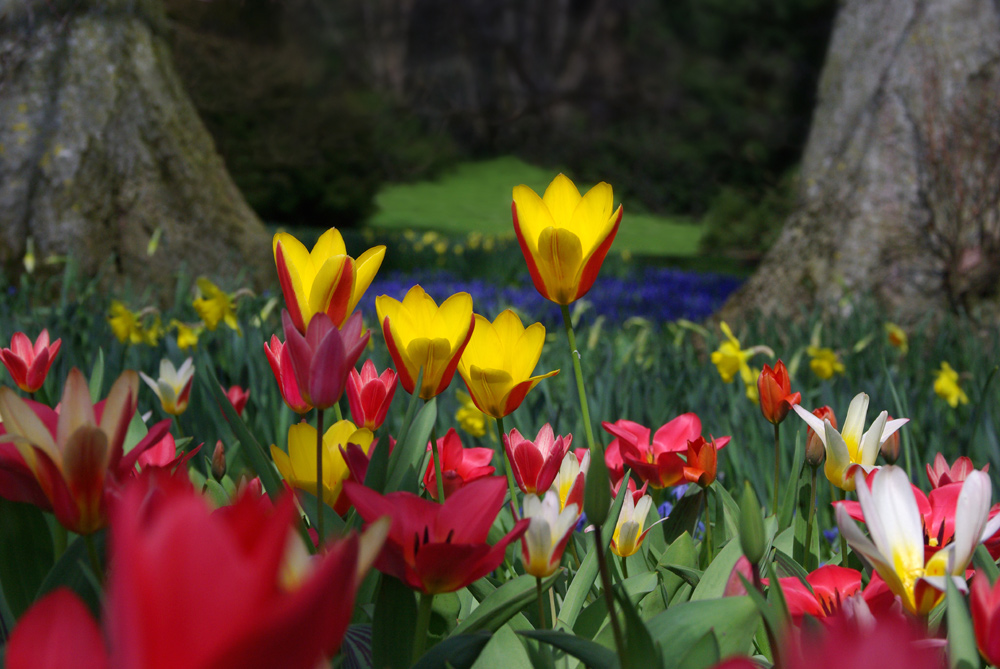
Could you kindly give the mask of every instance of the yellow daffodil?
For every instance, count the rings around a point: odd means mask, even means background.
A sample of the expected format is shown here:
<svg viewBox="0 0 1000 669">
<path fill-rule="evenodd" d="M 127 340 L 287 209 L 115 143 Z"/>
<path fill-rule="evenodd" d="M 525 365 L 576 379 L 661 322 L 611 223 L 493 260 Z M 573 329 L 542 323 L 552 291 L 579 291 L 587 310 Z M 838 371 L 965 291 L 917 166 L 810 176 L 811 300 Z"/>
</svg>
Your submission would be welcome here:
<svg viewBox="0 0 1000 669">
<path fill-rule="evenodd" d="M 388 349 L 395 363 L 401 384 L 407 392 L 414 394 L 417 377 L 422 369 L 423 375 L 419 394 L 422 399 L 429 399 L 441 393 L 451 381 L 463 352 L 470 341 L 475 323 L 472 299 L 468 293 L 460 292 L 447 299 L 439 306 L 419 285 L 414 285 L 401 302 L 383 294 L 376 299 L 376 308 Z"/>
<path fill-rule="evenodd" d="M 139 374 L 143 381 L 150 386 L 160 401 L 164 411 L 172 415 L 180 415 L 185 411 L 188 405 L 193 381 L 194 369 L 192 358 L 187 358 L 178 369 L 169 359 L 163 358 L 160 365 L 159 377 L 155 380 L 141 372 Z"/>
<path fill-rule="evenodd" d="M 143 343 L 151 347 L 156 347 L 164 335 L 164 329 L 160 318 L 157 314 L 153 319 L 148 326 L 144 326 L 142 330 L 142 335 Z"/>
<path fill-rule="evenodd" d="M 342 514 L 350 507 L 346 500 L 338 504 L 343 483 L 348 477 L 349 472 L 341 450 L 349 444 L 356 444 L 369 456 L 373 440 L 373 433 L 365 428 L 358 429 L 350 420 L 341 420 L 330 427 L 323 435 L 323 472 L 324 502 Z M 317 487 L 317 435 L 316 428 L 304 422 L 289 427 L 288 438 L 288 454 L 272 444 L 271 451 L 272 458 L 282 477 L 289 485 L 315 495 Z"/>
<path fill-rule="evenodd" d="M 455 419 L 462 430 L 475 437 L 483 437 L 486 433 L 486 427 L 487 419 L 484 413 L 477 408 L 470 395 L 461 391 L 456 393 L 460 406 L 455 415 Z"/>
<path fill-rule="evenodd" d="M 586 294 L 593 284 L 617 232 L 622 216 L 622 207 L 614 208 L 612 187 L 603 181 L 582 196 L 571 180 L 560 173 L 550 184 L 541 198 L 525 184 L 513 188 L 513 209 L 514 228 L 535 287 L 542 296 L 558 304 L 568 305 Z"/>
<path fill-rule="evenodd" d="M 969 400 L 966 394 L 959 385 L 959 374 L 952 368 L 948 362 L 942 362 L 940 369 L 935 372 L 935 379 L 933 387 L 936 394 L 953 408 L 957 408 L 958 404 L 967 404 Z"/>
<path fill-rule="evenodd" d="M 228 327 L 241 333 L 240 327 L 235 315 L 235 307 L 232 297 L 206 278 L 202 277 L 197 280 L 197 285 L 201 295 L 193 301 L 193 306 L 209 331 L 214 331 L 218 326 L 220 322 L 224 322 Z"/>
<path fill-rule="evenodd" d="M 350 315 L 378 271 L 385 254 L 385 246 L 371 247 L 355 260 L 347 254 L 342 236 L 336 228 L 331 228 L 319 237 L 312 250 L 308 251 L 300 241 L 288 233 L 278 232 L 273 239 L 273 250 L 278 276 L 288 311 L 296 328 L 304 334 L 313 314 L 325 311 L 337 327 L 341 327 Z"/>
<path fill-rule="evenodd" d="M 843 374 L 846 368 L 833 350 L 829 348 L 814 346 L 807 347 L 807 354 L 811 357 L 810 364 L 810 369 L 821 379 L 826 380 L 832 377 L 836 374 Z"/>
<path fill-rule="evenodd" d="M 143 330 L 139 314 L 130 310 L 120 300 L 112 300 L 108 320 L 110 326 L 117 339 L 122 343 L 139 344 L 143 342 Z"/>
<path fill-rule="evenodd" d="M 718 349 L 711 354 L 711 362 L 715 364 L 722 380 L 730 384 L 738 373 L 747 387 L 747 398 L 753 399 L 749 386 L 755 386 L 757 377 L 748 365 L 748 360 L 758 353 L 763 353 L 773 357 L 774 355 L 770 348 L 762 345 L 755 346 L 744 350 L 728 324 L 724 320 L 719 326 L 726 339 L 720 345 Z"/>
<path fill-rule="evenodd" d="M 538 376 L 531 376 L 540 356 L 545 341 L 545 327 L 539 323 L 524 327 L 519 317 L 511 309 L 500 313 L 493 323 L 480 315 L 475 315 L 475 327 L 470 341 L 459 361 L 458 370 L 466 384 L 474 402 L 480 410 L 494 418 L 501 418 L 509 414 L 520 405 L 527 393 L 543 379 L 558 374 L 557 370 Z"/>
<path fill-rule="evenodd" d="M 758 386 L 756 380 L 760 375 L 762 369 L 746 367 L 741 369 L 741 379 L 744 383 L 745 387 L 745 392 L 747 399 L 757 406 L 760 402 Z"/>
<path fill-rule="evenodd" d="M 888 342 L 902 354 L 906 355 L 908 351 L 908 337 L 906 332 L 896 324 L 892 323 L 886 323 L 885 326 Z"/>
<path fill-rule="evenodd" d="M 887 411 L 882 411 L 876 418 L 869 429 L 863 433 L 869 401 L 868 394 L 860 393 L 853 398 L 844 421 L 842 430 L 838 432 L 829 419 L 822 419 L 797 404 L 791 408 L 811 427 L 824 446 L 826 453 L 824 473 L 832 484 L 844 490 L 854 490 L 854 470 L 859 469 L 867 473 L 875 468 L 875 461 L 883 444 L 910 419 L 905 418 L 888 420 Z"/>
<path fill-rule="evenodd" d="M 176 330 L 177 345 L 180 350 L 186 351 L 196 347 L 201 330 L 199 327 L 193 327 L 173 318 L 170 322 L 169 327 Z"/>
</svg>

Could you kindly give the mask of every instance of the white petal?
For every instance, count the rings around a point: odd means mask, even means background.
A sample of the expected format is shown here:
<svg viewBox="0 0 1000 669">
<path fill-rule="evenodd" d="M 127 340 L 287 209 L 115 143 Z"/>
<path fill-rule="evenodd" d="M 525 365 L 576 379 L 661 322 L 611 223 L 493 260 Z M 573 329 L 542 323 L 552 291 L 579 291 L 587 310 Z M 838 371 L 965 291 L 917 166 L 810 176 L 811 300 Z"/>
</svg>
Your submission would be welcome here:
<svg viewBox="0 0 1000 669">
<path fill-rule="evenodd" d="M 849 451 L 845 442 L 840 433 L 836 431 L 828 420 L 824 419 L 826 455 L 829 462 L 837 471 L 844 471 L 852 462 Z"/>
<path fill-rule="evenodd" d="M 881 436 L 887 417 L 887 411 L 882 411 L 877 417 L 869 429 L 864 434 L 861 440 L 859 457 L 861 464 L 870 466 L 874 464 L 882 444 Z"/>
<path fill-rule="evenodd" d="M 991 497 L 991 483 L 988 475 L 980 471 L 973 471 L 968 476 L 961 489 L 955 509 L 955 523 L 953 544 L 955 548 L 955 568 L 952 573 L 960 570 L 964 573 L 965 568 L 971 560 L 972 554 L 979 542 L 987 524 Z"/>
<path fill-rule="evenodd" d="M 635 506 L 634 519 L 639 524 L 640 532 L 641 532 L 644 525 L 652 504 L 652 498 L 648 495 L 643 495 Z M 631 494 L 626 493 L 626 497 L 631 497 Z"/>
<path fill-rule="evenodd" d="M 880 552 L 891 560 L 897 571 L 921 570 L 924 566 L 924 548 L 922 519 L 906 471 L 898 467 L 886 466 L 875 475 L 872 486 L 871 498 L 874 503 L 879 526 L 876 530 L 869 522 L 866 509 L 866 521 L 873 539 Z M 858 491 L 860 500 L 863 486 L 859 482 Z"/>
<path fill-rule="evenodd" d="M 807 410 L 796 404 L 792 408 L 813 430 L 818 435 L 822 442 L 826 445 L 826 438 L 824 425 L 824 421 Z"/>
<path fill-rule="evenodd" d="M 536 495 L 530 494 L 524 495 L 523 506 L 523 518 L 532 518 L 541 516 L 542 512 L 543 502 Z"/>
<path fill-rule="evenodd" d="M 848 412 L 841 431 L 842 438 L 847 442 L 855 444 L 859 444 L 864 430 L 864 422 L 866 417 L 869 400 L 868 395 L 863 392 L 854 397 L 849 407 Z"/>
<path fill-rule="evenodd" d="M 156 394 L 158 398 L 161 396 L 159 387 L 157 381 L 156 381 L 144 373 L 140 371 L 139 374 L 141 378 Z"/>
<path fill-rule="evenodd" d="M 893 434 L 897 431 L 904 425 L 909 422 L 910 418 L 900 418 L 887 421 L 883 429 L 880 440 L 883 443 Z"/>
<path fill-rule="evenodd" d="M 841 533 L 852 549 L 864 556 L 881 574 L 893 573 L 893 568 L 879 550 L 861 531 L 843 507 L 838 505 L 835 511 L 837 524 Z M 858 488 L 866 487 L 862 483 Z M 868 519 L 866 515 L 866 524 Z"/>
<path fill-rule="evenodd" d="M 635 505 L 631 494 L 625 494 L 617 525 L 620 527 L 625 523 L 630 522 L 633 520 L 635 513 Z"/>
</svg>

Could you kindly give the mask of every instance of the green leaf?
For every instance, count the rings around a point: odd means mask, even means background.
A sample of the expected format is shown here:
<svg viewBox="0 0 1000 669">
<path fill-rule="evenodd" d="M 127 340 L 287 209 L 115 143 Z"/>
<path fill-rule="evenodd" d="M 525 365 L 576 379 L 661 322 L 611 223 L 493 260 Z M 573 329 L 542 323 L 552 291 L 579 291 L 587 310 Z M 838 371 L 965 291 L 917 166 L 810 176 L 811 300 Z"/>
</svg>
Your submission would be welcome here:
<svg viewBox="0 0 1000 669">
<path fill-rule="evenodd" d="M 615 597 L 622 609 L 625 627 L 624 633 L 626 665 L 630 667 L 657 667 L 662 666 L 661 653 L 636 609 L 629 596 L 620 588 L 615 588 Z"/>
<path fill-rule="evenodd" d="M 649 620 L 646 625 L 653 639 L 661 644 L 668 654 L 665 658 L 667 667 L 677 667 L 679 662 L 709 631 L 713 632 L 718 643 L 720 657 L 746 653 L 757 627 L 759 614 L 752 600 L 746 596 L 687 602 L 676 605 Z"/>
<path fill-rule="evenodd" d="M 946 603 L 949 669 L 978 669 L 980 665 L 980 658 L 971 619 L 963 597 L 959 593 L 952 579 L 946 575 L 947 582 Z"/>
<path fill-rule="evenodd" d="M 472 667 L 480 669 L 490 669 L 494 667 L 503 667 L 507 669 L 533 669 L 532 663 L 523 643 L 513 631 L 507 626 L 502 626 L 495 632 L 490 640 L 482 650 Z"/>
<path fill-rule="evenodd" d="M 324 506 L 323 523 L 324 537 L 336 536 L 346 534 L 347 530 L 345 522 L 328 504 Z M 316 516 L 317 506 L 317 500 L 314 494 L 299 490 L 295 492 L 299 499 L 300 505 L 309 520 L 310 527 L 317 528 L 317 520 Z"/>
<path fill-rule="evenodd" d="M 775 550 L 774 553 L 775 560 L 779 568 L 788 576 L 793 576 L 797 578 L 805 584 L 807 583 L 808 572 L 796 561 L 781 550 Z"/>
<path fill-rule="evenodd" d="M 437 398 L 429 399 L 418 413 L 408 431 L 404 443 L 396 445 L 390 457 L 387 481 L 386 492 L 406 490 L 417 493 L 417 481 L 414 474 L 419 463 L 426 452 L 426 448 L 432 430 L 437 420 Z"/>
<path fill-rule="evenodd" d="M 703 573 L 701 570 L 696 569 L 679 565 L 668 564 L 663 566 L 664 569 L 673 573 L 679 576 L 693 588 L 697 587 Z"/>
<path fill-rule="evenodd" d="M 689 494 L 682 498 L 672 509 L 669 516 L 662 524 L 662 530 L 665 541 L 669 544 L 685 532 L 693 534 L 701 515 L 701 494 Z"/>
<path fill-rule="evenodd" d="M 685 532 L 672 542 L 659 561 L 657 569 L 663 571 L 669 564 L 688 568 L 696 568 L 698 563 L 697 555 L 691 535 Z M 664 575 L 663 585 L 668 603 L 684 582 L 682 577 L 671 572 Z"/>
<path fill-rule="evenodd" d="M 799 440 L 800 432 L 796 433 L 793 467 L 790 476 L 786 481 L 787 485 L 781 501 L 778 526 L 780 531 L 786 528 L 791 524 L 799 487 L 801 483 L 805 449 L 800 447 Z"/>
<path fill-rule="evenodd" d="M 615 652 L 595 642 L 558 630 L 537 630 L 520 632 L 521 635 L 546 643 L 567 653 L 580 660 L 588 667 L 592 669 L 616 669 L 620 666 Z"/>
<path fill-rule="evenodd" d="M 373 667 L 404 668 L 410 666 L 412 650 L 413 636 L 417 620 L 417 607 L 414 592 L 396 578 L 382 574 L 376 601 L 372 631 Z"/>
<path fill-rule="evenodd" d="M 62 586 L 68 587 L 81 597 L 97 618 L 100 614 L 100 604 L 101 594 L 92 581 L 89 555 L 84 538 L 78 536 L 55 563 L 39 587 L 35 599 L 39 599 L 51 591 Z M 98 557 L 105 564 L 105 529 L 92 534 Z"/>
<path fill-rule="evenodd" d="M 976 549 L 973 556 L 973 561 L 976 568 L 986 573 L 991 583 L 995 583 L 1000 574 L 1000 570 L 985 545 L 979 544 Z"/>
<path fill-rule="evenodd" d="M 710 630 L 694 644 L 694 646 L 683 656 L 678 665 L 678 669 L 706 669 L 714 666 L 720 662 L 720 656 L 719 645 L 714 632 Z"/>
<path fill-rule="evenodd" d="M 205 481 L 205 491 L 215 507 L 220 508 L 229 504 L 230 500 L 227 492 L 221 484 L 213 478 L 210 478 Z"/>
<path fill-rule="evenodd" d="M 505 583 L 487 596 L 473 612 L 453 630 L 452 636 L 484 630 L 494 631 L 505 623 L 536 597 L 536 577 L 528 575 L 522 575 Z M 559 576 L 558 572 L 542 581 L 543 591 L 551 586 Z"/>
<path fill-rule="evenodd" d="M 38 589 L 54 562 L 52 537 L 43 512 L 31 504 L 13 502 L 0 498 L 0 585 L 11 613 L 15 619 L 20 617 L 34 601 Z"/>
<path fill-rule="evenodd" d="M 691 597 L 692 600 L 714 599 L 722 597 L 730 575 L 737 561 L 742 554 L 739 541 L 732 540 L 718 553 L 713 561 L 705 570 Z"/>
<path fill-rule="evenodd" d="M 466 634 L 450 637 L 435 646 L 423 655 L 417 663 L 413 665 L 413 669 L 468 669 L 473 665 L 484 647 L 491 640 L 491 635 L 484 632 L 473 634 Z M 374 661 L 372 666 L 377 667 L 387 666 Z"/>
<path fill-rule="evenodd" d="M 717 482 L 713 482 L 711 488 L 723 502 L 723 510 L 726 538 L 735 538 L 738 534 L 738 526 L 740 514 L 739 506 L 728 490 Z M 720 538 L 716 540 L 718 545 L 722 545 L 725 541 Z"/>
<path fill-rule="evenodd" d="M 577 634 L 586 638 L 595 638 L 600 630 L 608 624 L 607 607 L 607 600 L 603 597 L 599 597 L 587 606 L 577 620 L 573 631 Z M 622 583 L 625 593 L 632 603 L 636 603 L 656 588 L 659 580 L 655 572 L 645 572 L 629 578 Z"/>
<path fill-rule="evenodd" d="M 89 381 L 89 392 L 92 404 L 96 404 L 100 400 L 103 382 L 104 370 L 104 357 L 103 348 L 99 348 L 98 352 L 97 359 L 93 365 Z"/>
<path fill-rule="evenodd" d="M 126 453 L 136 446 L 147 434 L 148 430 L 139 413 L 137 411 L 132 417 L 129 424 L 123 444 L 123 451 Z"/>
</svg>

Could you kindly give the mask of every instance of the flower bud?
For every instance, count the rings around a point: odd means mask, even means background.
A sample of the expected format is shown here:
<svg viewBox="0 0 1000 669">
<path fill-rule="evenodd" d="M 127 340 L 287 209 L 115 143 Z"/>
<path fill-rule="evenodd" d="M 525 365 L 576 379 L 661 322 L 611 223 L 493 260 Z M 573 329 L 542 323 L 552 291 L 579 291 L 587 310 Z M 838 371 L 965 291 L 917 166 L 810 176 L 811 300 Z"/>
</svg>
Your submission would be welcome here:
<svg viewBox="0 0 1000 669">
<path fill-rule="evenodd" d="M 226 470 L 226 462 L 224 445 L 222 441 L 218 440 L 212 455 L 211 466 L 213 477 L 219 481 L 225 476 Z"/>
<path fill-rule="evenodd" d="M 815 468 L 821 465 L 825 458 L 825 446 L 823 441 L 815 432 L 812 428 L 808 428 L 807 433 L 807 438 L 805 455 L 805 459 L 808 465 Z M 833 428 L 837 428 L 837 421 L 832 409 L 828 406 L 823 406 L 813 410 L 813 414 L 822 420 L 829 420 Z"/>
<path fill-rule="evenodd" d="M 750 484 L 746 482 L 740 505 L 740 521 L 739 528 L 740 544 L 744 554 L 753 566 L 758 564 L 763 557 L 766 550 L 765 532 L 759 502 Z"/>
<path fill-rule="evenodd" d="M 897 430 L 890 435 L 881 445 L 881 454 L 887 463 L 891 465 L 895 464 L 899 457 L 900 453 L 900 432 Z M 893 420 L 892 416 L 887 416 L 887 421 Z"/>
</svg>

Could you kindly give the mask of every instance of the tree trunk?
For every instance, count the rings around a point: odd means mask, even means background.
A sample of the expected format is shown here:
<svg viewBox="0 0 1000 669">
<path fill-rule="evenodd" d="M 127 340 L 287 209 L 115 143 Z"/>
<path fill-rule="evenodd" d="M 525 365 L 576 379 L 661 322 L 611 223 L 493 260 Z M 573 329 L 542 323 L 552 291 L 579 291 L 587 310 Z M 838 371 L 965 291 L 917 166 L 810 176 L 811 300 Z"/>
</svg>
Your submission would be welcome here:
<svg viewBox="0 0 1000 669">
<path fill-rule="evenodd" d="M 166 24 L 160 0 L 26 0 L 0 16 L 0 263 L 9 273 L 17 270 L 32 238 L 37 258 L 72 254 L 89 277 L 110 269 L 112 277 L 143 287 L 152 285 L 166 295 L 182 262 L 191 272 L 216 276 L 232 283 L 242 271 L 246 280 L 258 285 L 269 276 L 270 245 L 266 230 L 235 187 L 175 73 L 164 36 Z"/>
<path fill-rule="evenodd" d="M 735 320 L 755 312 L 782 317 L 796 316 L 815 305 L 830 310 L 845 306 L 844 298 L 873 296 L 886 313 L 907 323 L 930 312 L 963 311 L 988 320 L 995 319 L 1000 270 L 1000 3 L 990 0 L 846 0 L 839 11 L 819 88 L 818 102 L 802 164 L 798 206 L 756 273 L 722 309 L 720 317 Z"/>
</svg>

